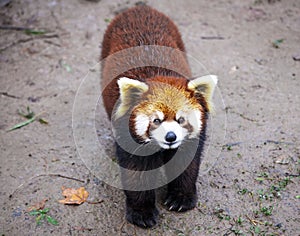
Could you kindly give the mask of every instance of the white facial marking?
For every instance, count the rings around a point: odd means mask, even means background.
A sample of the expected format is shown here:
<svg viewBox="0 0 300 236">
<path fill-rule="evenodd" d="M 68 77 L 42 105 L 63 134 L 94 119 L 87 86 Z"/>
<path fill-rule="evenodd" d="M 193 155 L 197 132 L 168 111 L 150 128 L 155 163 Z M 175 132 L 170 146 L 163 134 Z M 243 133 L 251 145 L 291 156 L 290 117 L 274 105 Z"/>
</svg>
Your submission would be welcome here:
<svg viewBox="0 0 300 236">
<path fill-rule="evenodd" d="M 161 121 L 164 119 L 164 114 L 162 112 L 158 111 L 157 110 L 156 114 Z"/>
<path fill-rule="evenodd" d="M 139 114 L 141 115 L 137 115 L 137 117 L 135 119 L 135 128 L 136 134 L 142 137 L 145 135 L 149 125 L 149 117 L 143 114 Z"/>
<path fill-rule="evenodd" d="M 188 138 L 195 138 L 199 135 L 201 128 L 202 124 L 201 123 L 201 113 L 199 110 L 195 109 L 196 110 L 184 111 L 178 111 L 176 115 L 176 120 L 177 120 L 181 117 L 183 117 L 186 121 L 186 122 L 192 126 L 192 132 L 190 131 Z"/>
<path fill-rule="evenodd" d="M 186 116 L 187 112 L 182 111 L 178 111 L 176 115 L 176 120 L 178 121 L 179 118 L 182 117 L 185 119 L 187 119 L 187 114 Z"/>
<path fill-rule="evenodd" d="M 162 148 L 167 149 L 173 149 L 178 147 L 182 142 L 184 138 L 187 134 L 187 130 L 183 128 L 175 121 L 165 121 L 156 129 L 152 131 L 151 135 L 158 143 Z M 174 142 L 170 143 L 165 140 L 165 138 L 168 132 L 174 132 L 176 136 L 176 140 Z"/>
<path fill-rule="evenodd" d="M 189 135 L 189 138 L 195 138 L 199 135 L 201 128 L 202 125 L 201 120 L 201 112 L 198 110 L 192 110 L 188 115 L 188 121 L 193 128 L 193 132 Z"/>
</svg>

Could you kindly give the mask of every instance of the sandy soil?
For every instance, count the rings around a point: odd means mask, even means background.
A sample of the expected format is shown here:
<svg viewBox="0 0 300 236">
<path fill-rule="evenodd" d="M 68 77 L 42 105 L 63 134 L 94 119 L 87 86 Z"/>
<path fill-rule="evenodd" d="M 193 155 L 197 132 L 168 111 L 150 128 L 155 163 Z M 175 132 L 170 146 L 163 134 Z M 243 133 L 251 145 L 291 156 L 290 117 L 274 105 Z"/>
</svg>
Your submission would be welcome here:
<svg viewBox="0 0 300 236">
<path fill-rule="evenodd" d="M 78 154 L 73 137 L 72 122 L 72 113 L 75 96 L 81 82 L 87 75 L 95 79 L 94 88 L 100 92 L 100 69 L 97 65 L 100 53 L 100 43 L 109 20 L 118 12 L 134 5 L 135 1 L 114 1 L 102 0 L 98 2 L 79 0 L 72 1 L 12 0 L 9 4 L 0 8 L 1 31 L 0 44 L 1 91 L 0 136 L 1 161 L 0 170 L 0 201 L 1 205 L 0 226 L 0 235 L 296 235 L 300 234 L 299 181 L 300 143 L 299 136 L 300 130 L 299 119 L 300 61 L 296 61 L 300 54 L 300 0 L 203 1 L 147 1 L 148 5 L 152 6 L 170 16 L 179 27 L 188 53 L 191 57 L 191 65 L 195 75 L 202 75 L 208 71 L 219 76 L 218 90 L 215 95 L 216 111 L 211 120 L 209 136 L 198 183 L 199 201 L 197 208 L 187 213 L 179 214 L 168 212 L 159 204 L 161 214 L 158 225 L 150 230 L 142 230 L 124 222 L 124 197 L 122 191 L 105 184 L 86 164 L 86 157 Z M 79 206 L 69 206 L 60 204 L 62 186 L 78 188 L 83 185 L 90 194 L 88 200 L 95 202 L 103 200 L 100 204 L 83 204 Z M 96 114 L 97 130 L 101 147 L 113 156 L 109 124 L 101 106 Z M 47 197 L 46 207 L 51 210 L 47 213 L 60 223 L 56 226 L 45 221 L 37 225 L 34 217 L 27 212 L 28 207 Z M 7 132 L 12 126 L 25 120 L 18 113 L 18 109 L 25 110 L 27 106 L 49 122 L 47 126 L 36 121 L 20 129 Z M 47 30 L 46 34 L 35 35 L 11 29 L 3 29 L 5 25 Z M 94 125 L 83 121 L 83 127 Z M 86 108 L 84 104 L 80 108 L 84 114 Z"/>
</svg>

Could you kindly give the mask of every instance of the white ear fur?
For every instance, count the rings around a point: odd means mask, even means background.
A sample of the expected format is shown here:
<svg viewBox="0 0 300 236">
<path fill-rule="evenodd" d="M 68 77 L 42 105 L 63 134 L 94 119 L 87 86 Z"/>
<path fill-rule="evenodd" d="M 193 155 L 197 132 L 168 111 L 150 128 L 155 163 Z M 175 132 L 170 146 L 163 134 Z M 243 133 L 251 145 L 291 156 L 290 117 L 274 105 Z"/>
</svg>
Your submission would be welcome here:
<svg viewBox="0 0 300 236">
<path fill-rule="evenodd" d="M 120 77 L 117 82 L 119 87 L 120 97 L 120 101 L 121 99 L 119 106 L 116 110 L 115 115 L 115 119 L 117 119 L 121 117 L 126 113 L 130 106 L 132 104 L 144 93 L 148 91 L 148 85 L 144 83 L 137 80 L 132 79 L 125 77 Z"/>
<path fill-rule="evenodd" d="M 197 93 L 201 93 L 204 97 L 208 105 L 208 107 L 209 111 L 213 110 L 212 100 L 212 96 L 218 80 L 216 75 L 204 75 L 206 76 L 199 77 L 188 82 L 188 89 L 195 91 Z"/>
</svg>

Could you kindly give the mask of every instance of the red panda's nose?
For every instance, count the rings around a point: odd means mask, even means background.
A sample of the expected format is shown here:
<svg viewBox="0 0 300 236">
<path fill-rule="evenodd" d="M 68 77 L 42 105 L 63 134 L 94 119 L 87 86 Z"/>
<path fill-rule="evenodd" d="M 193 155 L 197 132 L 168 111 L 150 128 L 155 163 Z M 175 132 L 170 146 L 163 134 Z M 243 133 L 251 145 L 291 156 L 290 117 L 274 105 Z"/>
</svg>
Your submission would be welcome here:
<svg viewBox="0 0 300 236">
<path fill-rule="evenodd" d="M 166 134 L 165 139 L 167 142 L 174 142 L 176 139 L 177 138 L 175 133 L 171 131 L 170 131 Z"/>
</svg>

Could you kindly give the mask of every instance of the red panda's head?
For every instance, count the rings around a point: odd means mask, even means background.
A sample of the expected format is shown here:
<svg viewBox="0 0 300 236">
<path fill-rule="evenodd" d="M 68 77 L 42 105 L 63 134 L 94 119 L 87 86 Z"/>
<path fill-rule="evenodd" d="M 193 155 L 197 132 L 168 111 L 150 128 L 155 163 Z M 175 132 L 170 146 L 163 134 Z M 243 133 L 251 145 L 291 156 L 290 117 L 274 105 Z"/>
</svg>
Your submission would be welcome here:
<svg viewBox="0 0 300 236">
<path fill-rule="evenodd" d="M 212 109 L 211 98 L 217 81 L 217 77 L 213 75 L 208 75 L 191 80 L 187 80 L 183 78 L 167 77 L 157 77 L 148 79 L 146 83 L 124 77 L 120 78 L 118 81 L 120 96 L 120 102 L 114 113 L 114 119 L 120 118 L 129 113 L 129 128 L 132 136 L 137 139 L 142 143 L 152 143 L 157 144 L 164 149 L 176 149 L 187 139 L 197 138 L 205 125 L 206 113 Z"/>
</svg>

